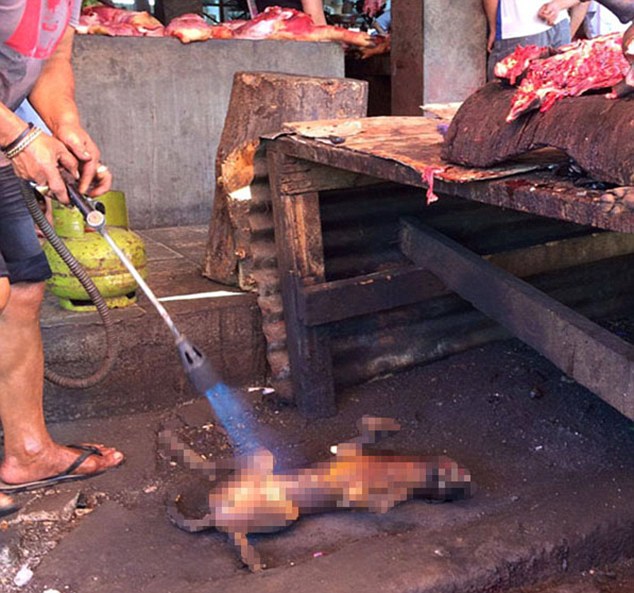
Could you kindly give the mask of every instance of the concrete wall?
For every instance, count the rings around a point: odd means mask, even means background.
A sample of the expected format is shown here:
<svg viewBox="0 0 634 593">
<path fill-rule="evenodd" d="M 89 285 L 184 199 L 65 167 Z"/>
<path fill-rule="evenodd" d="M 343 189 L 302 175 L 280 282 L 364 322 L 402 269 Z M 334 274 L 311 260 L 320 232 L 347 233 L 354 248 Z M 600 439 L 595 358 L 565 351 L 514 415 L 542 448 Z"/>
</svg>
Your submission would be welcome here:
<svg viewBox="0 0 634 593">
<path fill-rule="evenodd" d="M 424 103 L 454 102 L 463 100 L 486 82 L 486 20 L 483 13 L 481 0 L 426 0 L 424 4 Z"/>
<path fill-rule="evenodd" d="M 111 169 L 115 178 L 114 187 L 126 193 L 132 227 L 137 229 L 190 224 L 209 224 L 214 189 L 214 161 L 228 103 L 234 72 L 244 70 L 274 71 L 315 76 L 344 77 L 344 54 L 339 44 L 271 41 L 214 40 L 186 45 L 171 38 L 113 38 L 98 36 L 76 36 L 74 61 L 77 86 L 76 93 L 84 124 L 102 150 L 102 159 Z"/>
<path fill-rule="evenodd" d="M 420 106 L 426 103 L 445 103 L 462 101 L 484 84 L 486 72 L 486 21 L 480 0 L 399 0 L 392 3 L 392 38 L 390 62 L 391 82 L 391 109 L 393 115 L 417 116 L 421 114 Z"/>
</svg>

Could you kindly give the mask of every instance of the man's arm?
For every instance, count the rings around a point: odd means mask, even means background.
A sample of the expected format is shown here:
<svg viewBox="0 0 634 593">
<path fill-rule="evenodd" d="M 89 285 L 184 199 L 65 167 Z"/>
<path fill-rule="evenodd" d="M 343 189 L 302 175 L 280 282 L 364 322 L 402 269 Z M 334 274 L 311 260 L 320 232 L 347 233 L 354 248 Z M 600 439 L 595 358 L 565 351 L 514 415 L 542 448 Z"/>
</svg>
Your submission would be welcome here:
<svg viewBox="0 0 634 593">
<path fill-rule="evenodd" d="M 574 38 L 581 27 L 588 12 L 589 4 L 587 3 L 580 3 L 570 8 L 570 18 L 571 38 Z"/>
<path fill-rule="evenodd" d="M 315 25 L 319 26 L 327 24 L 325 18 L 322 0 L 302 0 L 303 12 L 307 13 L 312 19 Z"/>
<path fill-rule="evenodd" d="M 29 96 L 30 102 L 52 132 L 55 137 L 59 129 L 64 126 L 73 126 L 78 127 L 80 123 L 79 113 L 75 101 L 75 84 L 71 60 L 74 29 L 68 27 L 54 53 L 46 62 L 39 78 Z M 78 147 L 79 153 L 83 152 L 83 147 Z"/>
<path fill-rule="evenodd" d="M 108 190 L 112 180 L 111 174 L 102 167 L 98 173 L 100 152 L 98 148 L 81 125 L 79 113 L 75 100 L 75 83 L 71 60 L 74 34 L 74 29 L 69 26 L 52 56 L 46 61 L 41 74 L 29 96 L 29 100 L 53 134 L 79 162 L 79 190 L 83 193 L 87 192 L 91 183 L 93 184 L 89 195 L 98 195 Z M 77 170 L 76 164 L 72 169 Z"/>
<path fill-rule="evenodd" d="M 497 15 L 499 0 L 482 0 L 482 5 L 487 21 L 488 28 L 487 51 L 491 51 L 496 37 Z"/>
</svg>

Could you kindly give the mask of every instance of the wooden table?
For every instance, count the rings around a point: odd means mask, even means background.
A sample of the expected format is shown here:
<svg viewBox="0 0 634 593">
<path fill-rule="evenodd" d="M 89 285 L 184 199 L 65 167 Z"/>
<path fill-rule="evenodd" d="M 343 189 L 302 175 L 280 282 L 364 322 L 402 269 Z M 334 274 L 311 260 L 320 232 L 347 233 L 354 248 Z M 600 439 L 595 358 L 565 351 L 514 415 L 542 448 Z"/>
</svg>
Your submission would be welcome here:
<svg viewBox="0 0 634 593">
<path fill-rule="evenodd" d="M 355 121 L 289 124 L 288 133 L 269 140 L 268 151 L 278 263 L 281 281 L 291 373 L 296 402 L 302 414 L 315 417 L 333 414 L 336 410 L 327 323 L 414 302 L 423 296 L 416 286 L 422 270 L 433 272 L 444 284 L 556 364 L 563 371 L 630 418 L 634 419 L 634 347 L 509 273 L 443 235 L 418 223 L 403 221 L 401 249 L 414 264 L 412 268 L 326 283 L 319 206 L 321 191 L 387 181 L 427 189 L 433 172 L 435 192 L 624 233 L 634 233 L 634 216 L 625 199 L 575 187 L 572 182 L 555 176 L 552 170 L 560 155 L 546 154 L 495 169 L 475 170 L 446 165 L 440 158 L 441 139 L 435 121 L 424 118 L 369 118 Z"/>
</svg>

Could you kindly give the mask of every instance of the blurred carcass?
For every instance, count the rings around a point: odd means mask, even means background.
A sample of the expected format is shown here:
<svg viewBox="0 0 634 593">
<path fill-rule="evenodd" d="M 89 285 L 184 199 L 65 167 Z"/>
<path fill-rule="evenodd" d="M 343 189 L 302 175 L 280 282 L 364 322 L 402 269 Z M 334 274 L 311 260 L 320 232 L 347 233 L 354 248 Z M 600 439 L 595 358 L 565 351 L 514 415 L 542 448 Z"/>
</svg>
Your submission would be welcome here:
<svg viewBox="0 0 634 593">
<path fill-rule="evenodd" d="M 190 518 L 178 508 L 179 498 L 169 507 L 170 518 L 180 528 L 192 532 L 215 528 L 226 533 L 239 551 L 242 561 L 253 571 L 261 570 L 263 566 L 258 554 L 247 538 L 248 534 L 275 532 L 289 526 L 302 515 L 345 509 L 353 509 L 384 513 L 412 497 L 442 502 L 470 497 L 475 488 L 468 470 L 446 456 L 423 457 L 372 451 L 368 448 L 382 438 L 398 431 L 400 427 L 394 419 L 365 416 L 357 424 L 360 436 L 337 446 L 330 460 L 290 471 L 275 471 L 275 457 L 268 449 L 259 448 L 225 466 L 204 459 L 179 440 L 173 432 L 166 430 L 159 434 L 159 443 L 170 456 L 211 480 L 207 513 L 201 518 Z"/>
</svg>

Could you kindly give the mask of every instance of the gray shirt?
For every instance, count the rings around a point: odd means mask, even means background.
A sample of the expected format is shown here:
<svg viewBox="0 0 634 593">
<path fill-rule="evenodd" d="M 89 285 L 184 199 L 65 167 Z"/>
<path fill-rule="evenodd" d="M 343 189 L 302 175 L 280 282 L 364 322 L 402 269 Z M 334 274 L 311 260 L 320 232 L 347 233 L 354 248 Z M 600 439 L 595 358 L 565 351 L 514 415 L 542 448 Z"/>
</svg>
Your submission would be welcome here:
<svg viewBox="0 0 634 593">
<path fill-rule="evenodd" d="M 77 25 L 81 8 L 81 0 L 0 0 L 0 102 L 12 110 L 16 109 L 34 86 L 45 62 L 53 53 L 69 24 L 73 26 Z M 0 154 L 0 166 L 7 163 Z"/>
</svg>

